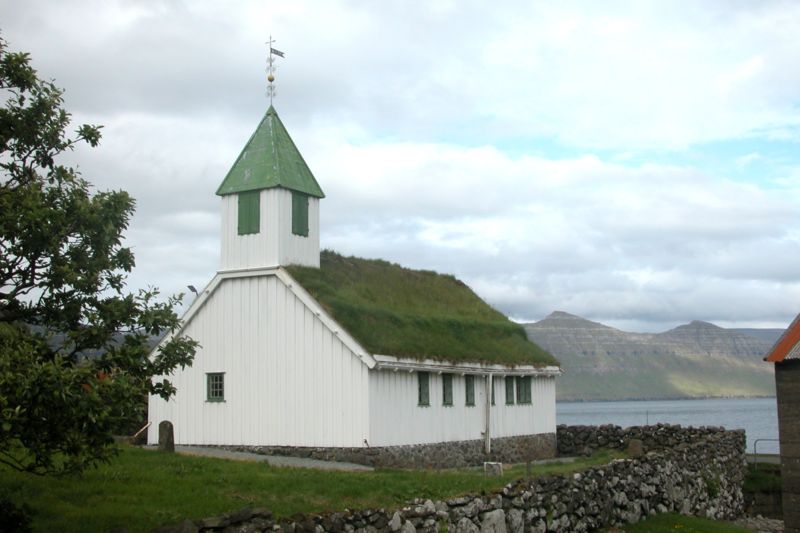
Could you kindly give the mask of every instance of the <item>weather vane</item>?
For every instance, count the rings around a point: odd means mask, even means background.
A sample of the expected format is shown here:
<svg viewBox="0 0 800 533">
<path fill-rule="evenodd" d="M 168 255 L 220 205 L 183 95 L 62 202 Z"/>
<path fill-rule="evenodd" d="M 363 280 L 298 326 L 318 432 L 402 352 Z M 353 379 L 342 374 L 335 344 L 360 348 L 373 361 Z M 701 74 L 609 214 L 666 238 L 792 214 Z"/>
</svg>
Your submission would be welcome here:
<svg viewBox="0 0 800 533">
<path fill-rule="evenodd" d="M 276 41 L 272 39 L 271 34 L 268 43 L 265 43 L 269 45 L 269 50 L 267 70 L 268 76 L 267 75 L 268 87 L 268 92 L 270 100 L 270 105 L 272 105 L 273 98 L 275 93 L 275 89 L 273 83 L 275 79 L 274 73 L 275 71 L 275 66 L 273 62 L 274 56 L 284 58 L 284 53 L 281 51 L 276 49 L 272 46 Z"/>
</svg>

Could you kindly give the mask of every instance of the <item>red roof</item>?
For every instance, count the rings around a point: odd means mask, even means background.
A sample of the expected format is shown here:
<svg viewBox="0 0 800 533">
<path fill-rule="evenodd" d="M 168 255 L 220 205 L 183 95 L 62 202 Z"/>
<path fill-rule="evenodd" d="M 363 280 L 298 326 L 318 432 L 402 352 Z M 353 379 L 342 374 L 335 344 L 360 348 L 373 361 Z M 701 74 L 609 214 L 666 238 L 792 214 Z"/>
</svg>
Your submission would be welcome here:
<svg viewBox="0 0 800 533">
<path fill-rule="evenodd" d="M 791 359 L 800 357 L 797 353 L 793 353 L 794 349 L 798 347 L 798 343 L 800 343 L 800 313 L 798 315 L 774 345 L 764 360 L 770 362 L 783 362 L 787 357 Z"/>
</svg>

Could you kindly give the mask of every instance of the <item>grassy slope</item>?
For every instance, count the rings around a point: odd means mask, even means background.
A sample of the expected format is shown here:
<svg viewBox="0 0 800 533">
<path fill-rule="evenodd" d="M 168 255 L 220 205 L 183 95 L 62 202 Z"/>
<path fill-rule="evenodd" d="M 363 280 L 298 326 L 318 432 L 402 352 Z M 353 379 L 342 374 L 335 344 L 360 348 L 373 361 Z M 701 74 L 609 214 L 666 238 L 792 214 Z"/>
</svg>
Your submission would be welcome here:
<svg viewBox="0 0 800 533">
<path fill-rule="evenodd" d="M 287 270 L 334 318 L 371 353 L 452 361 L 474 361 L 509 364 L 557 364 L 552 356 L 527 339 L 524 329 L 511 321 L 483 301 L 467 286 L 452 276 L 428 271 L 411 270 L 385 261 L 345 257 L 330 251 L 322 251 L 320 269 L 292 266 Z"/>
<path fill-rule="evenodd" d="M 263 463 L 243 462 L 162 453 L 134 448 L 123 448 L 122 454 L 110 463 L 85 473 L 82 477 L 44 478 L 18 473 L 0 465 L 0 491 L 7 492 L 16 503 L 24 502 L 34 509 L 36 531 L 104 531 L 117 527 L 126 527 L 130 531 L 147 531 L 159 525 L 177 523 L 187 518 L 197 519 L 237 510 L 247 506 L 268 508 L 277 516 L 287 517 L 295 513 L 360 508 L 398 508 L 414 497 L 443 498 L 498 489 L 512 480 L 525 476 L 524 466 L 508 469 L 503 477 L 487 478 L 479 470 L 435 471 L 379 470 L 373 472 L 335 472 L 306 469 L 272 468 Z M 619 455 L 603 452 L 594 457 L 573 463 L 533 466 L 534 476 L 572 472 L 608 462 Z"/>
<path fill-rule="evenodd" d="M 753 533 L 748 529 L 739 527 L 723 522 L 701 518 L 684 516 L 671 513 L 657 515 L 650 517 L 644 521 L 624 527 L 624 533 L 673 533 L 677 531 L 688 533 Z"/>
</svg>

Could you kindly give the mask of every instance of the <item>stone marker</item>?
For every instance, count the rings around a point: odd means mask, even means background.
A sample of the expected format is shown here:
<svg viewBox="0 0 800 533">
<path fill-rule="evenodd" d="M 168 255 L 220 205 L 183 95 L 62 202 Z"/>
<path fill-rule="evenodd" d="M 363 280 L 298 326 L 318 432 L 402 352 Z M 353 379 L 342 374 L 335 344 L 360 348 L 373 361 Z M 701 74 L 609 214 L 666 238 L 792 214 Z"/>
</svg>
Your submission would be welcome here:
<svg viewBox="0 0 800 533">
<path fill-rule="evenodd" d="M 159 432 L 158 447 L 159 451 L 171 452 L 175 452 L 173 424 L 169 421 L 163 421 L 159 423 Z"/>
<path fill-rule="evenodd" d="M 632 457 L 639 457 L 644 454 L 643 447 L 643 441 L 639 439 L 629 439 L 627 447 L 627 453 Z"/>
</svg>

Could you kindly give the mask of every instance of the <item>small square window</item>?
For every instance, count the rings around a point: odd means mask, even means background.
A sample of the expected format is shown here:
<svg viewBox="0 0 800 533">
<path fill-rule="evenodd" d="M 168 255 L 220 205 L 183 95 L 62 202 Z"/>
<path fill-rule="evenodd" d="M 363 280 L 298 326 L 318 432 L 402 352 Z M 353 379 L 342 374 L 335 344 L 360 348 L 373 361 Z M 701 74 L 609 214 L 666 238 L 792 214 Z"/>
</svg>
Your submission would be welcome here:
<svg viewBox="0 0 800 533">
<path fill-rule="evenodd" d="M 430 377 L 428 372 L 418 372 L 418 406 L 430 406 L 429 385 L 429 379 Z"/>
<path fill-rule="evenodd" d="M 212 402 L 224 402 L 224 373 L 207 373 L 207 401 Z"/>
<path fill-rule="evenodd" d="M 475 406 L 475 375 L 465 375 L 465 406 Z"/>
<path fill-rule="evenodd" d="M 442 374 L 443 394 L 443 405 L 448 406 L 453 406 L 453 374 Z"/>
<path fill-rule="evenodd" d="M 515 378 L 512 376 L 507 376 L 505 379 L 505 389 L 506 405 L 513 405 L 515 402 Z"/>
</svg>

